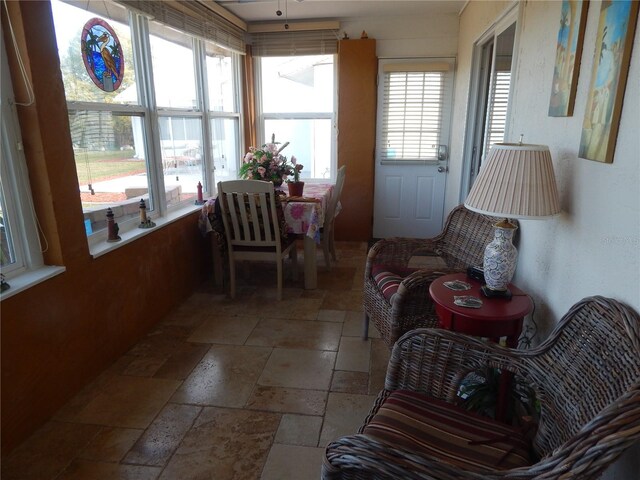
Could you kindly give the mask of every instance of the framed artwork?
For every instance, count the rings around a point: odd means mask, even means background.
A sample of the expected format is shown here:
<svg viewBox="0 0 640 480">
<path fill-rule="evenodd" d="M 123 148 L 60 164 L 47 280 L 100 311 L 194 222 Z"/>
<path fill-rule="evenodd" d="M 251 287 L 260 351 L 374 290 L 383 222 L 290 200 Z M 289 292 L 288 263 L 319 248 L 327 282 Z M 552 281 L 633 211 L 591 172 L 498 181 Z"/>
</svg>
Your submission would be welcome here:
<svg viewBox="0 0 640 480">
<path fill-rule="evenodd" d="M 555 117 L 561 117 L 572 116 L 575 100 L 584 35 L 588 6 L 588 1 L 574 0 L 563 0 L 561 4 L 561 12 L 557 43 L 554 71 L 548 115 Z"/>
<path fill-rule="evenodd" d="M 611 163 L 613 159 L 624 95 L 633 41 L 637 21 L 639 1 L 635 0 L 603 0 L 599 18 L 593 66 L 579 149 L 579 157 L 600 162 Z"/>
<path fill-rule="evenodd" d="M 84 63 L 87 72 L 95 85 L 102 90 L 108 92 L 116 91 L 120 87 L 124 74 L 124 62 L 123 51 L 119 40 L 113 28 L 104 20 L 97 18 L 91 18 L 84 26 L 81 39 L 81 50 Z"/>
</svg>

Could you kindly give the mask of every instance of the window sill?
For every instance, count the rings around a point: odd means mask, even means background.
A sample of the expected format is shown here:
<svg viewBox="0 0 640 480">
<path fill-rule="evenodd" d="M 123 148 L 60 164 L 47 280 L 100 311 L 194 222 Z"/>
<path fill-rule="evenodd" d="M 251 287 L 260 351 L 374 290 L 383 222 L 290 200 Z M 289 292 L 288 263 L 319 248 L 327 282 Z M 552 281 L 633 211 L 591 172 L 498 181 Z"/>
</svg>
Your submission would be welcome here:
<svg viewBox="0 0 640 480">
<path fill-rule="evenodd" d="M 66 268 L 61 266 L 43 266 L 8 279 L 7 280 L 11 287 L 4 292 L 0 293 L 0 301 L 4 300 L 12 296 L 66 271 Z"/>
<path fill-rule="evenodd" d="M 163 218 L 154 218 L 153 221 L 156 225 L 154 228 L 142 229 L 134 227 L 124 232 L 118 233 L 122 240 L 115 242 L 107 242 L 106 240 L 98 242 L 90 246 L 90 253 L 93 258 L 97 258 L 135 240 L 153 232 L 162 227 L 201 210 L 203 206 L 197 205 L 189 205 L 169 212 Z"/>
</svg>

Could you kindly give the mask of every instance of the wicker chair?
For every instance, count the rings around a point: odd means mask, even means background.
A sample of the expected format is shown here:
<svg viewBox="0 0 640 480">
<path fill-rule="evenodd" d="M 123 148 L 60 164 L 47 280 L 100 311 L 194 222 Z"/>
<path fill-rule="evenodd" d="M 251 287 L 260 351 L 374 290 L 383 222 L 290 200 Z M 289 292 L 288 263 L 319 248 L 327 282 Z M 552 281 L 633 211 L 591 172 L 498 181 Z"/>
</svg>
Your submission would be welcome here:
<svg viewBox="0 0 640 480">
<path fill-rule="evenodd" d="M 482 264 L 485 247 L 493 239 L 495 218 L 475 213 L 460 205 L 453 209 L 448 216 L 442 233 L 430 239 L 402 238 L 389 238 L 378 241 L 369 251 L 365 269 L 364 282 L 364 319 L 363 338 L 367 339 L 370 319 L 390 349 L 400 336 L 410 330 L 421 327 L 436 327 L 438 322 L 434 307 L 428 292 L 429 284 L 436 278 L 446 273 L 465 271 L 468 266 Z M 400 281 L 396 292 L 390 298 L 384 294 L 376 275 L 377 266 L 387 267 L 393 270 L 404 270 L 406 276 Z M 410 261 L 417 255 L 431 254 L 437 257 L 421 257 L 437 260 L 431 267 L 420 267 L 418 271 L 406 270 L 411 266 Z"/>
<path fill-rule="evenodd" d="M 425 479 L 442 480 L 463 479 L 484 480 L 509 479 L 596 479 L 627 448 L 640 439 L 640 315 L 622 303 L 602 297 L 589 297 L 574 305 L 559 323 L 548 339 L 536 348 L 524 351 L 508 349 L 479 339 L 439 329 L 420 329 L 403 336 L 394 347 L 387 372 L 385 387 L 357 435 L 343 437 L 328 445 L 322 471 L 322 479 Z M 513 469 L 464 469 L 447 462 L 386 444 L 362 433 L 386 399 L 398 391 L 420 392 L 450 405 L 456 401 L 461 378 L 485 365 L 512 372 L 533 388 L 541 407 L 537 431 L 529 441 L 537 462 Z"/>
</svg>

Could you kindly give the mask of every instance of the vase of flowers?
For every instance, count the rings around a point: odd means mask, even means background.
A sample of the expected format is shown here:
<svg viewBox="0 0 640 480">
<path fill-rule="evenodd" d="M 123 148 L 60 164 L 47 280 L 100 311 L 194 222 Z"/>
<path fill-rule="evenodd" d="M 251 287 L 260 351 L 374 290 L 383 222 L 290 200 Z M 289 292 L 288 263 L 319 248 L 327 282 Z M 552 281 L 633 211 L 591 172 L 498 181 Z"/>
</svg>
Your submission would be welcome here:
<svg viewBox="0 0 640 480">
<path fill-rule="evenodd" d="M 287 157 L 281 154 L 282 150 L 288 146 L 289 142 L 287 142 L 281 146 L 279 142 L 275 142 L 275 135 L 272 135 L 272 139 L 270 143 L 264 143 L 261 148 L 251 147 L 244 157 L 243 162 L 239 171 L 239 176 L 244 179 L 251 179 L 267 181 L 272 181 L 275 186 L 281 186 L 285 178 L 290 175 L 294 169 L 288 162 Z"/>
<path fill-rule="evenodd" d="M 295 156 L 291 156 L 291 163 L 294 165 L 291 169 L 291 173 L 294 177 L 293 180 L 287 180 L 287 184 L 289 193 L 289 196 L 294 197 L 294 196 L 301 197 L 303 194 L 304 182 L 300 181 L 300 173 L 303 168 L 303 164 L 298 164 Z"/>
</svg>

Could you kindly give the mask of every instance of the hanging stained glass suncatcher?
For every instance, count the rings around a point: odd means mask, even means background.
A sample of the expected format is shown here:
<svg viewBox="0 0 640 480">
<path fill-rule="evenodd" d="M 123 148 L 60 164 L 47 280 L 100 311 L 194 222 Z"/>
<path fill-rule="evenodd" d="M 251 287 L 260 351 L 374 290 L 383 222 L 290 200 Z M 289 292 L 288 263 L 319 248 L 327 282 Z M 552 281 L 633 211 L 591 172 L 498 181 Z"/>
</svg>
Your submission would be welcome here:
<svg viewBox="0 0 640 480">
<path fill-rule="evenodd" d="M 119 40 L 113 28 L 104 20 L 97 18 L 91 18 L 85 25 L 82 32 L 81 47 L 82 55 L 85 67 L 94 84 L 99 88 L 107 92 L 112 92 L 117 90 L 121 84 L 124 74 L 124 64 L 123 51 Z"/>
</svg>

